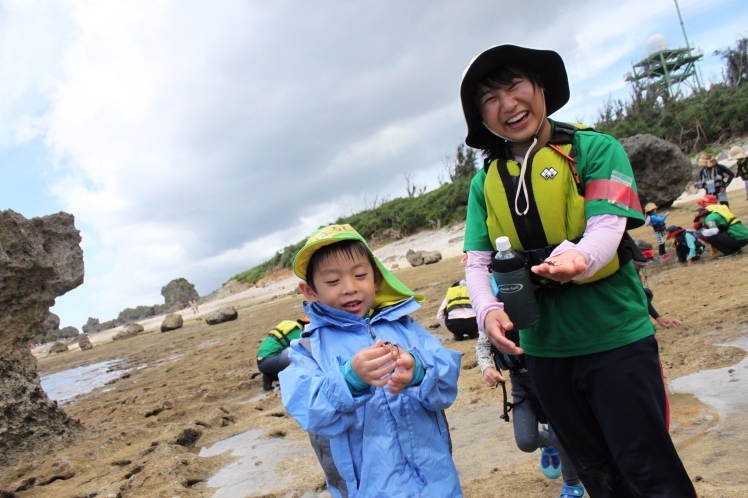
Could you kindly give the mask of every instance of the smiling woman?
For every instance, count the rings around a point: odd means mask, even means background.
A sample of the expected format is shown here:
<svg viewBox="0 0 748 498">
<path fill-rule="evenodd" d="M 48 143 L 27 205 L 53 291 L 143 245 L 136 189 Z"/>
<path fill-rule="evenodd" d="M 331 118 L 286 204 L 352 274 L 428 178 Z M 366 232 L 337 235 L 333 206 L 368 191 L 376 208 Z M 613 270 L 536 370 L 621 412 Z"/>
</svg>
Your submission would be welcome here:
<svg viewBox="0 0 748 498">
<path fill-rule="evenodd" d="M 468 130 L 465 143 L 484 152 L 486 166 L 473 177 L 469 198 L 464 249 L 469 254 L 465 274 L 479 325 L 500 353 L 511 355 L 525 354 L 528 376 L 548 419 L 590 496 L 629 495 L 631 489 L 644 496 L 695 496 L 695 492 L 668 433 L 667 402 L 653 326 L 648 320 L 645 296 L 632 265 L 625 229 L 639 227 L 644 223 L 629 160 L 621 144 L 610 136 L 547 118 L 566 103 L 571 95 L 563 59 L 553 51 L 503 45 L 489 48 L 472 61 L 464 73 L 460 94 Z M 533 272 L 540 318 L 519 330 L 519 345 L 507 336 L 522 313 L 515 314 L 494 296 L 484 270 L 500 240 L 509 239 L 511 247 L 524 252 L 527 268 Z M 583 496 L 577 482 L 566 482 L 560 497 Z M 642 455 L 635 462 L 621 455 Z M 632 381 L 642 388 L 629 390 Z M 641 437 L 629 437 L 637 430 Z"/>
</svg>

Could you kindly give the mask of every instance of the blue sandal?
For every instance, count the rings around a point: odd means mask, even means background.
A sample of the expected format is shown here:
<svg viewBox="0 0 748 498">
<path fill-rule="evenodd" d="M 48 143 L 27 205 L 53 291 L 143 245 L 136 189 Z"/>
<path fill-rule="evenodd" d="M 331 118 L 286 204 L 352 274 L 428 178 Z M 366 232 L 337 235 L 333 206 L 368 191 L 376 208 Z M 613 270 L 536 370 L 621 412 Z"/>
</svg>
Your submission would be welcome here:
<svg viewBox="0 0 748 498">
<path fill-rule="evenodd" d="M 573 498 L 582 497 L 585 495 L 583 486 L 581 484 L 575 486 L 563 485 L 559 498 Z"/>
<path fill-rule="evenodd" d="M 551 479 L 557 479 L 562 474 L 561 464 L 558 452 L 552 445 L 547 447 L 541 447 L 541 452 L 540 465 L 542 473 L 547 477 Z"/>
</svg>

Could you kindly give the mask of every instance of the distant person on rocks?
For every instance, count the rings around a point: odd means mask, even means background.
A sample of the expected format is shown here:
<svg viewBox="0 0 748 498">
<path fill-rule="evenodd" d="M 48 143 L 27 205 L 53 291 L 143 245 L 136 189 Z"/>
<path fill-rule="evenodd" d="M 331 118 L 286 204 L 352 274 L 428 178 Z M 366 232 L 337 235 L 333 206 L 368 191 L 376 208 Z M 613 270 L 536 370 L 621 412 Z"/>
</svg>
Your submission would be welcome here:
<svg viewBox="0 0 748 498">
<path fill-rule="evenodd" d="M 511 421 L 509 413 L 513 413 L 513 426 L 516 446 L 523 452 L 531 453 L 538 449 L 541 449 L 540 468 L 543 475 L 553 480 L 563 475 L 563 484 L 560 494 L 560 498 L 584 497 L 584 489 L 575 469 L 551 427 L 547 425 L 547 419 L 534 392 L 523 355 L 504 355 L 495 348 L 485 334 L 481 332 L 476 345 L 476 358 L 483 377 L 484 384 L 495 388 L 506 381 L 500 370 L 505 370 L 510 373 L 512 402 L 506 400 L 506 387 L 502 385 L 504 400 L 504 413 L 500 416 L 507 422 Z M 518 344 L 519 339 L 517 331 L 509 331 L 506 335 Z"/>
<path fill-rule="evenodd" d="M 686 263 L 690 265 L 692 261 L 699 260 L 701 255 L 705 249 L 705 245 L 699 239 L 696 230 L 687 230 L 679 226 L 673 226 L 667 227 L 667 239 L 672 239 L 674 244 L 678 261 L 682 263 Z"/>
<path fill-rule="evenodd" d="M 458 474 L 451 455 L 451 442 L 444 412 L 456 399 L 461 353 L 443 347 L 440 341 L 409 316 L 419 309 L 423 296 L 415 294 L 399 280 L 374 256 L 365 240 L 349 225 L 332 225 L 315 231 L 294 258 L 294 272 L 302 281 L 298 284 L 307 301 L 303 304 L 310 321 L 301 339 L 292 342 L 290 352 L 291 364 L 279 374 L 283 404 L 288 412 L 310 436 L 313 447 L 325 473 L 328 490 L 335 498 L 384 496 L 449 498 L 462 496 Z"/>
<path fill-rule="evenodd" d="M 730 169 L 723 165 L 718 163 L 716 159 L 709 154 L 703 152 L 696 164 L 701 167 L 700 176 L 700 181 L 695 184 L 696 187 L 705 189 L 706 193 L 716 196 L 717 200 L 720 204 L 729 205 L 726 189 L 734 178 L 734 175 Z"/>
<path fill-rule="evenodd" d="M 746 156 L 741 147 L 735 146 L 731 148 L 729 153 L 730 159 L 737 160 L 736 167 L 736 173 L 744 182 L 746 194 L 746 200 L 748 200 L 748 160 Z"/>
<path fill-rule="evenodd" d="M 268 391 L 273 390 L 273 382 L 278 380 L 278 373 L 287 367 L 291 362 L 289 355 L 289 347 L 292 340 L 300 338 L 302 332 L 305 326 L 309 321 L 306 316 L 297 320 L 284 320 L 274 327 L 268 334 L 261 344 L 257 354 L 257 367 L 263 375 L 263 390 Z"/>
<path fill-rule="evenodd" d="M 189 304 L 193 312 L 193 314 L 196 314 L 198 311 L 198 304 L 196 299 L 193 299 L 189 301 Z"/>
<path fill-rule="evenodd" d="M 645 225 L 653 228 L 659 252 L 660 260 L 665 260 L 671 257 L 666 252 L 666 247 L 665 243 L 667 235 L 666 222 L 669 212 L 663 215 L 659 215 L 656 213 L 658 206 L 651 202 L 646 204 L 644 211 L 645 213 Z"/>
<path fill-rule="evenodd" d="M 719 258 L 735 256 L 743 253 L 742 248 L 748 244 L 748 229 L 730 210 L 728 206 L 717 204 L 715 196 L 707 195 L 696 202 L 701 206 L 694 220 L 694 227 L 701 230 L 701 234 L 708 243 L 722 254 Z"/>
<path fill-rule="evenodd" d="M 454 340 L 460 341 L 466 336 L 470 338 L 478 338 L 478 328 L 475 313 L 470 302 L 469 295 L 465 280 L 456 282 L 448 289 L 445 297 L 437 313 L 437 320 L 440 324 L 452 333 Z"/>
</svg>

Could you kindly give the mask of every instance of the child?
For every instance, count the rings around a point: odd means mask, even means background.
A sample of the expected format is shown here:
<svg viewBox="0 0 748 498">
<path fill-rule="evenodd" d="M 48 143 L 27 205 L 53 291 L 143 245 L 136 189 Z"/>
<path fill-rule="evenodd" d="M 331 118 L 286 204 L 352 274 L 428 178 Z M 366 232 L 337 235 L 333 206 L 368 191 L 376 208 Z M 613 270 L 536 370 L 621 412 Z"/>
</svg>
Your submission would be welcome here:
<svg viewBox="0 0 748 498">
<path fill-rule="evenodd" d="M 646 204 L 644 211 L 645 213 L 645 226 L 652 226 L 658 246 L 660 260 L 665 260 L 671 257 L 666 252 L 665 240 L 667 236 L 666 221 L 669 213 L 666 213 L 662 216 L 656 214 L 658 206 L 651 202 Z"/>
<path fill-rule="evenodd" d="M 694 230 L 686 230 L 678 226 L 669 226 L 667 229 L 668 234 L 666 239 L 674 239 L 673 241 L 676 251 L 677 258 L 679 262 L 691 264 L 692 261 L 698 260 L 705 249 L 704 245 L 698 238 Z"/>
<path fill-rule="evenodd" d="M 437 312 L 436 318 L 440 325 L 444 327 L 452 333 L 455 341 L 461 341 L 465 335 L 472 339 L 478 337 L 478 327 L 474 312 L 470 303 L 468 291 L 465 280 L 461 280 L 453 284 L 447 291 L 446 296 Z"/>
<path fill-rule="evenodd" d="M 259 347 L 256 360 L 258 369 L 263 375 L 263 390 L 268 391 L 273 389 L 273 381 L 278 380 L 278 373 L 284 369 L 290 364 L 289 351 L 290 341 L 300 338 L 304 327 L 309 321 L 306 316 L 297 320 L 283 320 L 270 331 Z"/>
<path fill-rule="evenodd" d="M 419 309 L 423 296 L 415 294 L 386 269 L 373 254 L 363 238 L 350 225 L 332 225 L 314 232 L 294 259 L 294 272 L 302 281 L 299 286 L 307 301 L 303 307 L 311 320 L 300 340 L 292 341 L 290 356 L 293 363 L 279 374 L 283 405 L 309 435 L 325 474 L 329 491 L 335 497 L 403 496 L 448 497 L 462 496 L 457 470 L 451 457 L 449 433 L 443 411 L 456 399 L 461 354 L 442 347 L 441 342 L 407 315 Z"/>
<path fill-rule="evenodd" d="M 644 220 L 630 163 L 623 147 L 612 136 L 551 120 L 547 117 L 565 105 L 570 95 L 564 62 L 556 52 L 501 44 L 476 56 L 463 74 L 460 95 L 467 126 L 466 145 L 484 151 L 485 165 L 472 179 L 468 203 L 464 248 L 468 255 L 466 278 L 479 326 L 502 354 L 524 355 L 529 376 L 551 426 L 564 447 L 590 496 L 624 496 L 693 497 L 696 493 L 668 433 L 666 392 L 653 325 L 649 320 L 645 295 L 632 263 L 627 230 L 643 226 Z M 508 236 L 515 250 L 524 251 L 535 280 L 540 317 L 535 325 L 519 331 L 521 348 L 505 336 L 515 326 L 492 291 L 486 271 L 497 237 Z"/>
<path fill-rule="evenodd" d="M 476 358 L 485 384 L 494 387 L 505 381 L 499 370 L 501 368 L 509 371 L 512 389 L 512 400 L 511 409 L 514 414 L 513 428 L 517 447 L 524 452 L 534 452 L 537 448 L 541 449 L 540 467 L 545 476 L 554 479 L 562 474 L 564 483 L 560 493 L 560 498 L 584 497 L 584 489 L 574 468 L 566 453 L 561 446 L 552 428 L 539 430 L 538 424 L 545 424 L 547 421 L 536 397 L 526 368 L 523 355 L 511 356 L 504 355 L 494 349 L 485 334 L 481 332 L 476 345 Z M 506 406 L 506 392 L 504 392 L 505 400 L 505 421 L 509 421 L 508 410 Z M 516 333 L 507 335 L 518 342 L 518 337 Z"/>
</svg>

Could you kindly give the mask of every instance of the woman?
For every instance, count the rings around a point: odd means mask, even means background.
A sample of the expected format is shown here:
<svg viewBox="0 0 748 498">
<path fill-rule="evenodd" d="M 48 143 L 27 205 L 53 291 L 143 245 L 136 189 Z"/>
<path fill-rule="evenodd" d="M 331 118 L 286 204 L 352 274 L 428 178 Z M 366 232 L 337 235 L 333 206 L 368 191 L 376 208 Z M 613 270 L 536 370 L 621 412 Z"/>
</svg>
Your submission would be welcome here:
<svg viewBox="0 0 748 498">
<path fill-rule="evenodd" d="M 674 497 L 696 496 L 694 489 L 668 434 L 668 406 L 653 326 L 648 317 L 646 298 L 630 258 L 626 229 L 642 226 L 644 219 L 629 161 L 622 146 L 613 137 L 550 120 L 548 116 L 562 107 L 569 99 L 568 81 L 562 59 L 556 52 L 505 45 L 490 48 L 475 58 L 463 74 L 461 98 L 468 129 L 465 144 L 483 151 L 487 165 L 473 178 L 469 199 L 464 248 L 468 255 L 466 278 L 480 327 L 503 354 L 525 354 L 528 371 L 542 406 L 591 497 L 645 496 Z M 508 236 L 514 248 L 524 251 L 536 279 L 540 321 L 528 329 L 520 330 L 520 348 L 505 336 L 514 326 L 493 294 L 486 270 L 498 236 Z"/>
</svg>

